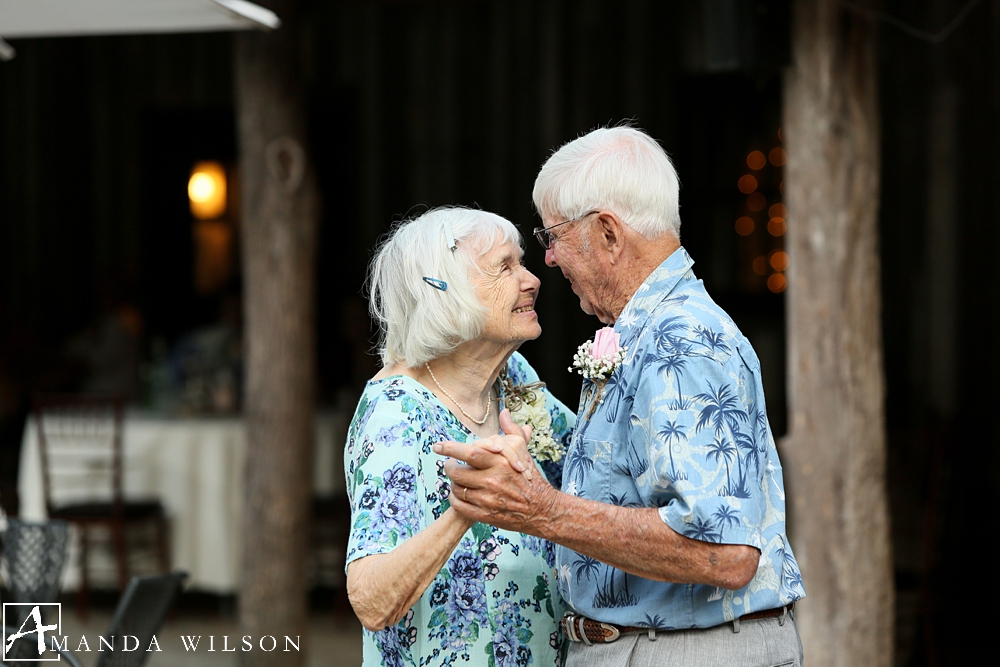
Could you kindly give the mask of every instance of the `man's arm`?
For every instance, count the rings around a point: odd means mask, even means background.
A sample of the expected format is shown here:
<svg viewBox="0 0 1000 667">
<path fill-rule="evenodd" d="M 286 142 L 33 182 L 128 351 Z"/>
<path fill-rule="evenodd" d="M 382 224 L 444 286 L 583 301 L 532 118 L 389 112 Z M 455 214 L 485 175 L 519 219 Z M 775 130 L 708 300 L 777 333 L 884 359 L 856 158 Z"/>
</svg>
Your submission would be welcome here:
<svg viewBox="0 0 1000 667">
<path fill-rule="evenodd" d="M 503 528 L 542 537 L 630 573 L 646 578 L 677 583 L 697 583 L 738 590 L 748 584 L 756 572 L 760 551 L 750 546 L 709 543 L 684 537 L 665 524 L 655 508 L 626 508 L 584 499 L 557 491 L 538 475 L 530 480 L 511 468 L 506 459 L 476 446 L 444 441 L 434 446 L 435 451 L 456 460 L 448 461 L 444 469 L 453 482 L 451 504 L 460 515 Z M 506 440 L 514 447 L 524 447 L 524 437 L 501 419 Z"/>
</svg>

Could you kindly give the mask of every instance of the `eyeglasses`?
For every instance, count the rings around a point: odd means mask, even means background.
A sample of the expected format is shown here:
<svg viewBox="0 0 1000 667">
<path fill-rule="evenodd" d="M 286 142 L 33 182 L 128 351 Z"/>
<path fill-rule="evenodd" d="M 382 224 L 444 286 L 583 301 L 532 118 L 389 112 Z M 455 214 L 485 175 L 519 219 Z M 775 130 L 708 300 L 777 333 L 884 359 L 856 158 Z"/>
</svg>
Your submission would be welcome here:
<svg viewBox="0 0 1000 667">
<path fill-rule="evenodd" d="M 599 212 L 599 210 L 592 210 L 576 218 L 557 223 L 548 227 L 535 227 L 532 233 L 545 250 L 549 249 L 553 240 L 558 238 L 551 234 L 551 230 L 559 226 L 579 221 L 589 216 Z"/>
</svg>

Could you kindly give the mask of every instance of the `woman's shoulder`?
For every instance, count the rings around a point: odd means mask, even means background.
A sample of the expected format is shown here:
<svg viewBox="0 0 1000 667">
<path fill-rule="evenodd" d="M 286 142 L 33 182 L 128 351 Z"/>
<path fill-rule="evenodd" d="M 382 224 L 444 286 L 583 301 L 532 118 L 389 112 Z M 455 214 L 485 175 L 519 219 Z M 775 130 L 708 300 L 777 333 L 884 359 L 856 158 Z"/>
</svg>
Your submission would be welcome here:
<svg viewBox="0 0 1000 667">
<path fill-rule="evenodd" d="M 399 421 L 407 418 L 415 411 L 421 414 L 432 412 L 433 403 L 431 394 L 414 380 L 402 375 L 396 375 L 369 381 L 366 385 L 358 404 L 353 421 L 353 426 L 360 431 L 374 425 L 388 421 Z"/>
</svg>

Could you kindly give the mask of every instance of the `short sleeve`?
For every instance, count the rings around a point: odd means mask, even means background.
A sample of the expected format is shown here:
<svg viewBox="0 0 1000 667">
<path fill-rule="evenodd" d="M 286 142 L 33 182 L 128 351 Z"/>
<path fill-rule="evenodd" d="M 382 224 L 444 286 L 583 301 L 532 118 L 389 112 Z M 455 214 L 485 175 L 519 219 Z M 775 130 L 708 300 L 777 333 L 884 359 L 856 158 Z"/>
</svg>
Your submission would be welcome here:
<svg viewBox="0 0 1000 667">
<path fill-rule="evenodd" d="M 735 354 L 724 364 L 710 357 L 677 355 L 653 364 L 642 371 L 637 385 L 630 430 L 631 443 L 645 443 L 650 468 L 635 480 L 645 505 L 658 507 L 662 520 L 675 531 L 687 537 L 708 542 L 747 545 L 762 549 L 762 532 L 767 503 L 763 487 L 763 468 L 766 464 L 766 442 L 759 442 L 752 410 L 757 401 L 754 377 L 739 355 Z"/>
<path fill-rule="evenodd" d="M 346 563 L 368 555 L 389 552 L 421 529 L 423 516 L 421 500 L 423 452 L 418 437 L 423 422 L 415 408 L 417 401 L 407 394 L 389 391 L 363 397 L 350 428 L 345 457 L 348 494 L 351 506 L 351 526 Z"/>
</svg>

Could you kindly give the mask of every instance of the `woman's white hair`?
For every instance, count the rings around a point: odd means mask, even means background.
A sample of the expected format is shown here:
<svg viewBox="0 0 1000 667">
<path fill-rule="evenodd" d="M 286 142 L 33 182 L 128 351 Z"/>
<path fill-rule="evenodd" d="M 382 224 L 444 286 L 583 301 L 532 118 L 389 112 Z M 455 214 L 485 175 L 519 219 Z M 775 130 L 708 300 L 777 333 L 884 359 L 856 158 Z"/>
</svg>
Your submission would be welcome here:
<svg viewBox="0 0 1000 667">
<path fill-rule="evenodd" d="M 378 247 L 369 271 L 370 310 L 380 327 L 379 351 L 384 366 L 402 363 L 411 368 L 450 353 L 462 343 L 477 338 L 483 331 L 487 311 L 477 295 L 472 279 L 479 270 L 478 259 L 503 242 L 521 246 L 521 235 L 511 222 L 493 213 L 462 207 L 440 207 L 396 224 Z M 425 281 L 425 277 L 447 283 L 444 291 Z M 452 234 L 458 248 L 453 250 L 449 247 Z"/>
<path fill-rule="evenodd" d="M 679 182 L 675 169 L 663 148 L 650 136 L 635 128 L 621 126 L 597 129 L 565 144 L 552 154 L 540 170 L 533 187 L 533 200 L 539 215 L 569 220 L 582 216 L 591 210 L 602 209 L 613 211 L 627 224 L 646 238 L 654 239 L 669 231 L 679 238 L 680 226 L 679 201 Z"/>
</svg>

